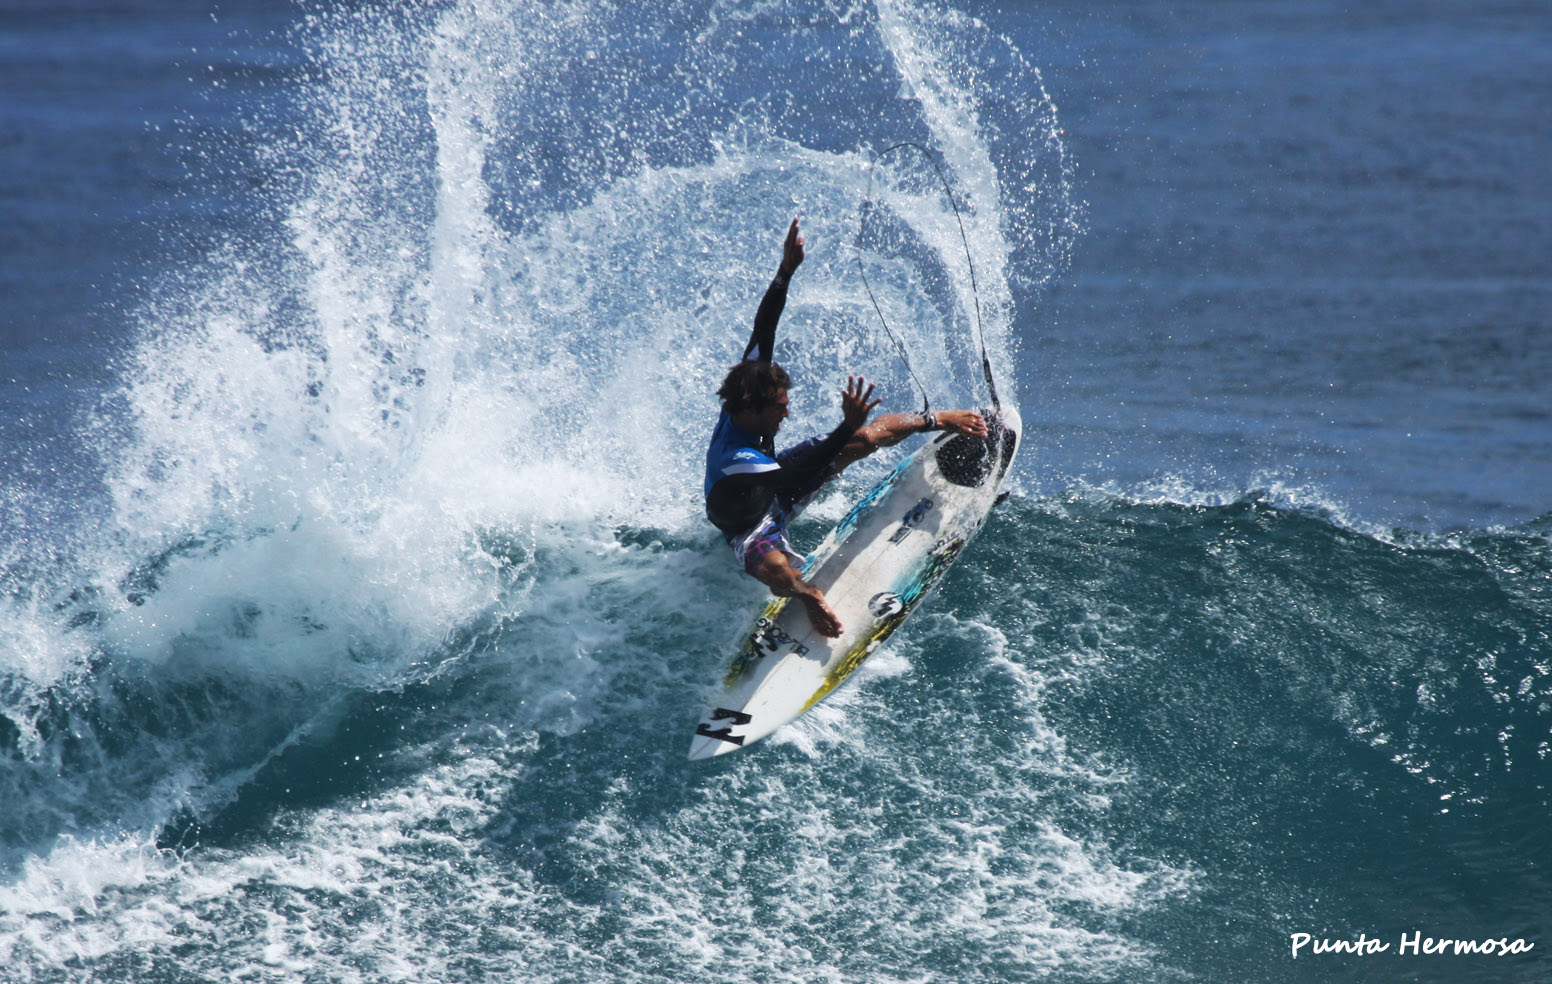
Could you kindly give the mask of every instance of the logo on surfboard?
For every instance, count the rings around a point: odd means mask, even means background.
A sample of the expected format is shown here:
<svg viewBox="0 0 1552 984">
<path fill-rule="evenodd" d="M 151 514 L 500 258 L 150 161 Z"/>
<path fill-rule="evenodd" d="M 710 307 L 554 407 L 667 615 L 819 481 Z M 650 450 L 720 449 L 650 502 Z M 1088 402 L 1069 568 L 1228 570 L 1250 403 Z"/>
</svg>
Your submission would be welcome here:
<svg viewBox="0 0 1552 984">
<path fill-rule="evenodd" d="M 900 613 L 905 609 L 904 603 L 897 594 L 887 591 L 874 595 L 868 602 L 869 611 L 875 618 L 884 619 Z"/>
<path fill-rule="evenodd" d="M 889 542 L 897 544 L 903 541 L 920 524 L 934 504 L 931 498 L 924 497 L 902 517 L 900 528 L 891 536 Z"/>
<path fill-rule="evenodd" d="M 775 653 L 785 646 L 792 646 L 792 653 L 801 656 L 808 654 L 809 649 L 771 620 L 763 617 L 757 620 L 757 629 L 750 639 L 759 656 Z"/>
</svg>

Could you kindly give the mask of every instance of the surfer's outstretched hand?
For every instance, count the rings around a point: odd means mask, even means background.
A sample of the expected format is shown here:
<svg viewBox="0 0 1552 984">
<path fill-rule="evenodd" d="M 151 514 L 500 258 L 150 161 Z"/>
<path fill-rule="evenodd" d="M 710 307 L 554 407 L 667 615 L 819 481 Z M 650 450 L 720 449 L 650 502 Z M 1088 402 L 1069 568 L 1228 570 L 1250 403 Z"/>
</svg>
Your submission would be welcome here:
<svg viewBox="0 0 1552 984">
<path fill-rule="evenodd" d="M 848 385 L 842 396 L 843 423 L 852 431 L 859 429 L 865 424 L 871 411 L 879 405 L 882 399 L 871 399 L 875 386 L 867 383 L 863 376 L 848 376 Z"/>
<path fill-rule="evenodd" d="M 779 269 L 782 275 L 790 277 L 805 258 L 804 240 L 799 234 L 799 220 L 794 218 L 789 227 L 783 245 L 783 254 Z"/>
<path fill-rule="evenodd" d="M 936 417 L 939 424 L 943 429 L 984 438 L 989 432 L 986 422 L 980 413 L 967 410 L 948 410 L 937 412 Z"/>
</svg>

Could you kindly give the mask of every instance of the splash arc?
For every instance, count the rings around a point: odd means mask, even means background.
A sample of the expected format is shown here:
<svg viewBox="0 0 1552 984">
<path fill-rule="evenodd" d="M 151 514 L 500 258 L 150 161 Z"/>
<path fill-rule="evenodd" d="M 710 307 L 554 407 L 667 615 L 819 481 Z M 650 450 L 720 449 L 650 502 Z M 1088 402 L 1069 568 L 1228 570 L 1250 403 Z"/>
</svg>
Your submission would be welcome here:
<svg viewBox="0 0 1552 984">
<path fill-rule="evenodd" d="M 803 606 L 778 597 L 769 602 L 742 639 L 722 682 L 723 692 L 710 705 L 695 729 L 689 752 L 690 760 L 711 758 L 746 747 L 806 713 L 847 680 L 914 611 L 944 575 L 989 515 L 1016 453 L 1021 423 L 1016 411 L 1007 406 L 986 413 L 990 431 L 985 438 L 943 433 L 918 449 L 860 499 L 804 563 L 804 578 L 821 589 L 844 626 L 842 636 L 830 640 L 814 631 Z"/>
</svg>

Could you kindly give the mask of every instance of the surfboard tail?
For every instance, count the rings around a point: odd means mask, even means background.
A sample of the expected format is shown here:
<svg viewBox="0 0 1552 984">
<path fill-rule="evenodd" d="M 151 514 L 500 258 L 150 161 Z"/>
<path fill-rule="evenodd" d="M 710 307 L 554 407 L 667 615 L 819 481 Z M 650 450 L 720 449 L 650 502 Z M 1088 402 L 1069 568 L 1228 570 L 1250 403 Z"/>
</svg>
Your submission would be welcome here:
<svg viewBox="0 0 1552 984">
<path fill-rule="evenodd" d="M 741 731 L 751 723 L 752 716 L 745 712 L 727 708 L 710 708 L 695 731 L 688 758 L 692 760 L 710 758 L 736 750 L 744 745 L 749 736 Z"/>
</svg>

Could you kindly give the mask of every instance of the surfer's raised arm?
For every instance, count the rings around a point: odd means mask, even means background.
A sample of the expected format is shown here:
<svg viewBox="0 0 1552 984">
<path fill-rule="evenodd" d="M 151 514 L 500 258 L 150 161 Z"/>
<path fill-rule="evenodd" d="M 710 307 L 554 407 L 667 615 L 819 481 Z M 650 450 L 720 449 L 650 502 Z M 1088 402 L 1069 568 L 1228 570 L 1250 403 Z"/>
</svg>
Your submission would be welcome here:
<svg viewBox="0 0 1552 984">
<path fill-rule="evenodd" d="M 757 310 L 752 334 L 742 359 L 768 362 L 772 361 L 776 328 L 785 304 L 788 284 L 792 275 L 805 257 L 804 241 L 799 232 L 799 219 L 793 218 L 783 244 L 783 253 L 777 274 L 768 288 Z"/>
</svg>

